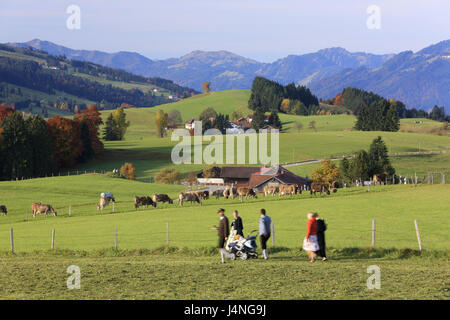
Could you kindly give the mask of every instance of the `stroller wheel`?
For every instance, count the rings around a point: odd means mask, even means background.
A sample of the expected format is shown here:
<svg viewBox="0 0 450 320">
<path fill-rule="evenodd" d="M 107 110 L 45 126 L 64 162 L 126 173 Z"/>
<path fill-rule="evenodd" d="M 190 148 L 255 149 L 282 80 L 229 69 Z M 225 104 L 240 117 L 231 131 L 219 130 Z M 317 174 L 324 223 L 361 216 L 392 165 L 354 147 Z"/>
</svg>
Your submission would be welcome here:
<svg viewBox="0 0 450 320">
<path fill-rule="evenodd" d="M 236 255 L 234 253 L 230 253 L 228 257 L 230 260 L 235 260 L 236 259 Z"/>
<path fill-rule="evenodd" d="M 242 253 L 240 257 L 242 260 L 247 260 L 248 258 L 248 257 L 247 253 Z"/>
</svg>

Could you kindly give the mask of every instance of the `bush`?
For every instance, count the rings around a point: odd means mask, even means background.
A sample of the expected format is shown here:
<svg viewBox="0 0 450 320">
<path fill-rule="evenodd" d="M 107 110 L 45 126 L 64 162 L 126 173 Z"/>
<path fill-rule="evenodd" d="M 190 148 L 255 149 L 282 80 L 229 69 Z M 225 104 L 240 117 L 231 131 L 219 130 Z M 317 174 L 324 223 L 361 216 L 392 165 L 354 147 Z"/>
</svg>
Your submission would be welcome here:
<svg viewBox="0 0 450 320">
<path fill-rule="evenodd" d="M 182 181 L 184 178 L 183 174 L 178 171 L 179 170 L 174 169 L 170 169 L 164 168 L 155 176 L 155 181 L 156 183 L 169 184 L 173 184 Z"/>
<path fill-rule="evenodd" d="M 134 180 L 136 179 L 135 168 L 131 163 L 126 163 L 121 167 L 120 172 L 120 174 L 125 178 L 127 179 Z"/>
</svg>

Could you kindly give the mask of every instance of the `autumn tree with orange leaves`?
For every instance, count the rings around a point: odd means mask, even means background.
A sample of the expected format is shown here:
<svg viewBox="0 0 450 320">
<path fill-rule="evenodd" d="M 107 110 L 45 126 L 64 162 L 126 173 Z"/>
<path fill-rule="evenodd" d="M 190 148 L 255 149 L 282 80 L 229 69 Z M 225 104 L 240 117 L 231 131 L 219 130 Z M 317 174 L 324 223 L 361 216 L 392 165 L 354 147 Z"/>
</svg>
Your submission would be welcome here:
<svg viewBox="0 0 450 320">
<path fill-rule="evenodd" d="M 83 145 L 81 138 L 80 121 L 55 116 L 47 121 L 50 134 L 52 136 L 53 144 L 52 142 L 54 159 L 58 167 L 70 167 L 76 164 L 77 160 L 81 155 L 83 151 Z"/>
<path fill-rule="evenodd" d="M 79 120 L 80 122 L 84 119 L 89 130 L 89 138 L 91 147 L 94 155 L 98 154 L 104 150 L 104 144 L 100 141 L 99 132 L 99 127 L 103 122 L 100 113 L 95 105 L 90 105 L 87 109 L 83 110 L 75 115 L 75 118 Z"/>
</svg>

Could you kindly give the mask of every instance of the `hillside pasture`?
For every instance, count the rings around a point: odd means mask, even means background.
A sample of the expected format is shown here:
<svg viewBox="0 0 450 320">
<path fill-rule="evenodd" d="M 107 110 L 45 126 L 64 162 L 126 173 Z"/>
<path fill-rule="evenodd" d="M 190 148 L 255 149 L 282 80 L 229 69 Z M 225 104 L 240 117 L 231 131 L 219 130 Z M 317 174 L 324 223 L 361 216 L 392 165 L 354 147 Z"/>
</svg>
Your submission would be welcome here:
<svg viewBox="0 0 450 320">
<path fill-rule="evenodd" d="M 170 185 L 157 185 L 95 175 L 72 177 L 59 177 L 0 183 L 1 204 L 8 206 L 8 216 L 0 216 L 0 251 L 8 251 L 10 228 L 14 228 L 15 251 L 20 252 L 49 249 L 51 229 L 56 229 L 56 245 L 57 249 L 89 250 L 113 247 L 114 243 L 114 231 L 117 226 L 119 232 L 119 247 L 123 249 L 155 248 L 166 244 L 166 223 L 170 224 L 170 245 L 181 247 L 213 247 L 218 239 L 211 226 L 218 223 L 217 209 L 223 207 L 230 218 L 233 209 L 238 209 L 243 220 L 246 233 L 258 228 L 258 209 L 265 208 L 275 223 L 276 247 L 299 248 L 306 231 L 306 212 L 316 211 L 328 222 L 327 240 L 330 246 L 337 248 L 370 246 L 372 218 L 377 220 L 376 247 L 389 248 L 418 248 L 413 221 L 418 220 L 424 249 L 447 249 L 449 244 L 448 214 L 450 205 L 445 199 L 450 189 L 450 185 L 425 185 L 421 186 L 405 185 L 371 187 L 369 193 L 365 187 L 341 189 L 329 196 L 312 196 L 308 193 L 291 197 L 265 197 L 261 194 L 258 199 L 240 200 L 211 199 L 204 201 L 202 206 L 188 203 L 181 207 L 175 202 L 171 205 L 166 203 L 154 208 L 134 210 L 133 195 L 150 195 L 155 192 L 167 193 L 174 199 L 185 187 Z M 58 212 L 58 217 L 39 216 L 34 220 L 29 210 L 26 221 L 26 209 L 30 209 L 32 200 L 52 204 Z M 102 211 L 97 211 L 96 206 L 100 192 L 113 192 L 117 202 L 113 214 L 111 204 Z M 71 204 L 71 216 L 67 215 Z"/>
</svg>

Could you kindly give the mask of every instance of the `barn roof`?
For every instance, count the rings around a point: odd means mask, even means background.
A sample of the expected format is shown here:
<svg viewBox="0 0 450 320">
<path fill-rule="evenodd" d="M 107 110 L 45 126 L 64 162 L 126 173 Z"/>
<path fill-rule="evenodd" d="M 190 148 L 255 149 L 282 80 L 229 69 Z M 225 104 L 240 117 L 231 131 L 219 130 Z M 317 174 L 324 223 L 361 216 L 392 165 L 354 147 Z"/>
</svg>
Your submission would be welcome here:
<svg viewBox="0 0 450 320">
<path fill-rule="evenodd" d="M 259 175 L 255 174 L 250 177 L 249 184 L 247 185 L 252 188 L 257 186 L 274 177 L 271 175 Z"/>
<path fill-rule="evenodd" d="M 260 171 L 262 169 L 259 167 L 244 167 L 240 166 L 242 167 L 222 167 L 220 176 L 223 178 L 249 178 L 255 173 Z"/>
</svg>

